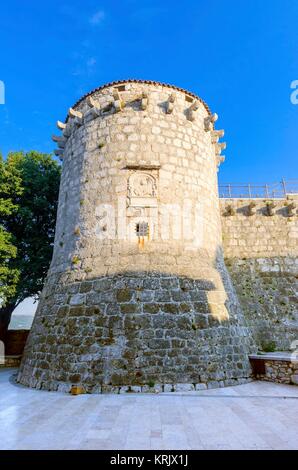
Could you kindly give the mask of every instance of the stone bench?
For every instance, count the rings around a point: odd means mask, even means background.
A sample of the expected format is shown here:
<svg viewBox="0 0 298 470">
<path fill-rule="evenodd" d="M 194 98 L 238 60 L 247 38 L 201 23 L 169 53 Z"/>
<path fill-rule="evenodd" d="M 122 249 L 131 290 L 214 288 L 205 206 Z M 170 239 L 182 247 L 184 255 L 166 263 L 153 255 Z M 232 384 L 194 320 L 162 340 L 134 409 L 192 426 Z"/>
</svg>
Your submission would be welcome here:
<svg viewBox="0 0 298 470">
<path fill-rule="evenodd" d="M 253 374 L 256 379 L 286 384 L 298 385 L 298 357 L 293 355 L 291 352 L 275 352 L 271 353 L 267 353 L 250 355 L 249 358 L 251 363 Z"/>
<path fill-rule="evenodd" d="M 5 361 L 4 364 L 2 360 L 0 363 L 0 368 L 16 368 L 20 366 L 22 355 L 6 355 L 5 357 Z"/>
<path fill-rule="evenodd" d="M 5 360 L 4 364 L 2 360 L 0 363 L 0 368 L 3 367 L 19 367 L 21 362 L 22 356 L 23 355 L 19 354 L 17 355 L 13 355 L 5 356 Z"/>
</svg>

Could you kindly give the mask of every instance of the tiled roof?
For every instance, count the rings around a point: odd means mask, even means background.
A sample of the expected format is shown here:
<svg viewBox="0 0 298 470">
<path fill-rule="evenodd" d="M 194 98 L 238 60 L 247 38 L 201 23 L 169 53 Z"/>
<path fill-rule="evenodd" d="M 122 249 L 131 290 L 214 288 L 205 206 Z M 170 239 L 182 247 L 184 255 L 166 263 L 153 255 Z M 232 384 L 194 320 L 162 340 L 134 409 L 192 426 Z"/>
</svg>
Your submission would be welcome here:
<svg viewBox="0 0 298 470">
<path fill-rule="evenodd" d="M 193 93 L 186 90 L 182 88 L 180 88 L 176 86 L 155 81 L 148 80 L 126 79 L 128 80 L 124 80 L 114 81 L 101 86 L 101 87 L 96 88 L 84 95 L 74 104 L 73 108 L 74 108 L 80 104 L 85 98 L 91 95 L 96 92 L 108 87 L 118 86 L 122 84 L 129 83 L 135 83 L 153 85 L 161 86 L 166 87 L 185 93 L 190 96 L 200 101 L 205 107 L 208 113 L 211 114 L 211 112 L 207 104 L 199 97 Z"/>
</svg>

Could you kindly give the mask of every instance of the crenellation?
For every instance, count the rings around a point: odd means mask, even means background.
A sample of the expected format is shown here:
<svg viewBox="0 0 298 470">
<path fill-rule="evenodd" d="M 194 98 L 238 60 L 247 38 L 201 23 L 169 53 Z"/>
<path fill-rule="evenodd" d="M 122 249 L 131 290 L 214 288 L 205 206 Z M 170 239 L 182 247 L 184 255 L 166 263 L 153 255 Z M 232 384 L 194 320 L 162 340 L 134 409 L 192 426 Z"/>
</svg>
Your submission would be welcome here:
<svg viewBox="0 0 298 470">
<path fill-rule="evenodd" d="M 205 130 L 206 132 L 210 131 L 214 129 L 214 126 L 215 122 L 218 120 L 218 116 L 215 112 L 212 116 L 211 114 L 205 118 L 204 122 Z"/>
<path fill-rule="evenodd" d="M 54 152 L 55 156 L 59 157 L 62 161 L 63 159 L 63 150 L 61 149 L 55 149 Z"/>
<path fill-rule="evenodd" d="M 149 99 L 148 94 L 144 91 L 142 92 L 141 101 L 140 99 L 141 103 L 141 110 L 146 110 L 149 104 Z"/>
<path fill-rule="evenodd" d="M 297 214 L 297 204 L 294 202 L 288 202 L 288 200 L 285 204 L 285 206 L 287 209 L 287 213 L 288 217 L 292 217 Z"/>
<path fill-rule="evenodd" d="M 176 99 L 175 94 L 172 93 L 169 97 L 167 102 L 166 111 L 169 115 L 170 114 L 173 112 L 174 108 L 174 104 Z"/>
</svg>

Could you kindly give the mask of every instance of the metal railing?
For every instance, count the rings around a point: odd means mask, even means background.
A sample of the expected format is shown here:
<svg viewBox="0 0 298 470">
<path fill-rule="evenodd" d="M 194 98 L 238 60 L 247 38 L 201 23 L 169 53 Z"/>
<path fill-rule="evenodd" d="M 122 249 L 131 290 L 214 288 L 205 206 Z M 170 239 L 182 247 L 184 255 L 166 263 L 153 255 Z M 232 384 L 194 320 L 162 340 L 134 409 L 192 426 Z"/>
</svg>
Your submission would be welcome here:
<svg viewBox="0 0 298 470">
<path fill-rule="evenodd" d="M 279 198 L 285 198 L 289 194 L 298 194 L 298 179 L 292 180 L 287 180 L 282 179 L 282 181 L 278 183 L 266 184 L 261 185 L 249 184 L 231 184 L 219 185 L 219 198 L 262 198 L 266 199 Z"/>
</svg>

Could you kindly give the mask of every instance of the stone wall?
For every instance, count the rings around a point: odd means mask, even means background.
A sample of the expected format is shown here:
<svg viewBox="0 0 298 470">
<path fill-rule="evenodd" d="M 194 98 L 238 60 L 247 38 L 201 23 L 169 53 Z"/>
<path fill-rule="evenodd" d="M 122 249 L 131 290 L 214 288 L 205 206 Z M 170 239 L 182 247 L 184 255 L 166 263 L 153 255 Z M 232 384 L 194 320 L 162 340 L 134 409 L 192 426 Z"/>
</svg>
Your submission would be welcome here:
<svg viewBox="0 0 298 470">
<path fill-rule="evenodd" d="M 217 182 L 217 169 L 223 144 L 217 142 L 223 133 L 214 129 L 215 117 L 198 97 L 177 88 L 150 82 L 124 82 L 103 87 L 84 97 L 69 113 L 66 123 L 60 125 L 62 137 L 54 137 L 61 149 L 63 164 L 53 259 L 27 344 L 18 379 L 23 384 L 39 388 L 70 390 L 71 384 L 77 384 L 92 392 L 100 391 L 103 387 L 144 386 L 150 382 L 169 385 L 188 383 L 218 386 L 249 378 L 250 372 L 248 353 L 255 349 L 222 257 L 221 228 Z M 140 236 L 137 227 L 142 222 L 148 224 L 148 231 Z"/>
<path fill-rule="evenodd" d="M 287 384 L 298 385 L 298 360 L 293 358 L 292 358 L 290 354 L 285 354 L 283 355 L 278 353 L 274 354 L 269 353 L 260 356 L 256 355 L 250 356 L 250 359 L 252 363 L 253 372 L 256 379 L 260 380 L 264 380 L 273 382 Z"/>
<path fill-rule="evenodd" d="M 219 322 L 209 311 L 206 292 L 213 286 L 207 281 L 147 272 L 140 272 L 109 276 L 65 285 L 57 280 L 44 289 L 43 296 L 25 352 L 25 356 L 21 368 L 21 382 L 36 388 L 69 391 L 72 384 L 81 384 L 87 392 L 95 393 L 104 390 L 118 391 L 119 386 L 158 384 L 166 385 L 167 389 L 178 383 L 204 384 L 210 388 L 234 384 L 239 380 L 250 378 L 250 366 L 247 354 L 253 350 L 249 329 L 243 324 L 242 315 L 227 276 L 224 282 L 229 296 L 228 306 L 230 313 L 229 321 Z"/>
<path fill-rule="evenodd" d="M 222 199 L 221 204 L 223 239 L 225 262 L 231 276 L 248 324 L 259 347 L 266 350 L 277 349 L 288 350 L 293 340 L 298 340 L 298 236 L 298 220 L 294 195 L 291 198 L 271 201 L 259 199 L 245 200 L 236 199 L 232 200 Z"/>
<path fill-rule="evenodd" d="M 236 258 L 241 259 L 257 258 L 290 257 L 296 258 L 298 254 L 298 214 L 296 204 L 297 199 L 294 195 L 284 199 L 267 200 L 261 199 L 220 199 L 223 236 L 224 256 L 228 259 Z"/>
</svg>

